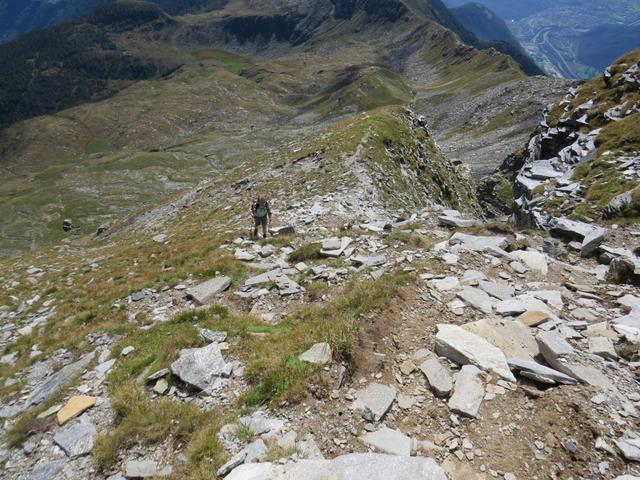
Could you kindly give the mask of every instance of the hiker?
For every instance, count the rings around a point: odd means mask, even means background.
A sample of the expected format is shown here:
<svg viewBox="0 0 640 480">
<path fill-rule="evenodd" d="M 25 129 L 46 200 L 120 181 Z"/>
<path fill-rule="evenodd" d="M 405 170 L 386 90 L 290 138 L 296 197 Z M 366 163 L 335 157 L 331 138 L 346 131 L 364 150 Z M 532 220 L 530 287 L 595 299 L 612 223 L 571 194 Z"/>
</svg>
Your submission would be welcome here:
<svg viewBox="0 0 640 480">
<path fill-rule="evenodd" d="M 254 224 L 253 239 L 258 238 L 258 230 L 259 226 L 262 226 L 263 236 L 266 240 L 267 236 L 267 227 L 271 222 L 272 218 L 272 214 L 269 202 L 265 196 L 260 196 L 252 203 L 252 214 L 254 218 Z"/>
</svg>

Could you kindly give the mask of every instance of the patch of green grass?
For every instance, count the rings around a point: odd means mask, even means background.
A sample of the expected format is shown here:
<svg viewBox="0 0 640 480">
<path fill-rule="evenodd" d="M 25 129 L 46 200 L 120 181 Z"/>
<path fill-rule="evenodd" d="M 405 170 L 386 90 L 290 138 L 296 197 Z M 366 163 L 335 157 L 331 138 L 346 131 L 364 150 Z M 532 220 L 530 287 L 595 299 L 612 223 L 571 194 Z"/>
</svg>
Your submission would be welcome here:
<svg viewBox="0 0 640 480">
<path fill-rule="evenodd" d="M 597 146 L 600 153 L 607 151 L 612 151 L 619 154 L 637 154 L 640 150 L 640 113 L 636 113 L 616 122 L 611 122 L 604 127 L 597 140 Z"/>
<path fill-rule="evenodd" d="M 186 444 L 189 457 L 189 468 L 198 471 L 204 468 L 215 468 L 224 461 L 224 452 L 217 441 L 216 435 L 219 430 L 219 420 L 216 413 L 202 411 L 194 404 L 189 402 L 179 403 L 167 398 L 151 401 L 144 390 L 131 383 L 121 385 L 114 393 L 112 403 L 118 419 L 118 425 L 113 431 L 97 438 L 92 454 L 97 468 L 102 471 L 112 468 L 118 459 L 119 453 L 138 445 L 151 445 L 163 442 L 170 438 L 175 445 Z"/>
<path fill-rule="evenodd" d="M 110 142 L 106 140 L 101 139 L 97 139 L 92 141 L 87 144 L 85 149 L 85 153 L 91 155 L 91 154 L 102 153 L 107 152 L 112 150 L 112 146 Z"/>
<path fill-rule="evenodd" d="M 322 247 L 320 243 L 307 243 L 302 245 L 289 255 L 288 260 L 293 263 L 305 262 L 322 258 L 321 251 Z"/>
<path fill-rule="evenodd" d="M 409 248 L 420 249 L 431 249 L 435 243 L 425 236 L 420 234 L 407 232 L 403 230 L 394 230 L 387 236 L 390 243 L 400 242 L 405 246 Z"/>
<path fill-rule="evenodd" d="M 237 74 L 253 65 L 244 57 L 222 50 L 210 48 L 203 48 L 194 51 L 192 54 L 194 58 L 200 61 L 214 61 L 222 63 L 227 70 L 232 73 Z"/>
</svg>

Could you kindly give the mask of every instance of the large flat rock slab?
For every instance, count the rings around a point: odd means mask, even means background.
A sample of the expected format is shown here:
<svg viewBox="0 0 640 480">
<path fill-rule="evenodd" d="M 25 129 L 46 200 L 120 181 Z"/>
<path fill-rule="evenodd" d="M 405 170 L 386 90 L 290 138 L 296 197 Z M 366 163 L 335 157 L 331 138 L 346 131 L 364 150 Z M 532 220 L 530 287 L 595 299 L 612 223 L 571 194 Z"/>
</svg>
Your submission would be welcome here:
<svg viewBox="0 0 640 480">
<path fill-rule="evenodd" d="M 466 330 L 480 336 L 502 351 L 506 357 L 532 361 L 540 353 L 538 345 L 535 338 L 531 333 L 530 328 L 518 321 L 498 319 L 484 319 L 478 321 L 466 324 L 462 327 Z"/>
<path fill-rule="evenodd" d="M 201 305 L 206 305 L 210 303 L 220 294 L 228 289 L 231 284 L 231 278 L 224 276 L 220 276 L 207 281 L 187 290 L 187 296 L 196 302 Z"/>
<path fill-rule="evenodd" d="M 460 327 L 455 325 L 439 324 L 436 339 L 436 351 L 440 356 L 445 357 L 454 362 L 460 365 L 474 365 L 483 370 L 490 371 L 511 382 L 515 382 L 515 378 L 510 370 L 505 356 L 503 352 L 483 338 Z"/>
<path fill-rule="evenodd" d="M 352 454 L 339 457 L 333 460 L 305 460 L 285 465 L 279 465 L 271 463 L 252 464 L 242 465 L 231 472 L 226 480 L 385 480 L 447 480 L 447 476 L 432 458 L 395 456 L 369 453 L 371 454 Z"/>
<path fill-rule="evenodd" d="M 87 367 L 94 357 L 94 352 L 86 355 L 76 362 L 66 366 L 51 376 L 31 393 L 26 402 L 26 407 L 28 408 L 35 405 L 39 405 L 48 401 L 62 388 L 67 385 L 79 374 Z"/>
</svg>

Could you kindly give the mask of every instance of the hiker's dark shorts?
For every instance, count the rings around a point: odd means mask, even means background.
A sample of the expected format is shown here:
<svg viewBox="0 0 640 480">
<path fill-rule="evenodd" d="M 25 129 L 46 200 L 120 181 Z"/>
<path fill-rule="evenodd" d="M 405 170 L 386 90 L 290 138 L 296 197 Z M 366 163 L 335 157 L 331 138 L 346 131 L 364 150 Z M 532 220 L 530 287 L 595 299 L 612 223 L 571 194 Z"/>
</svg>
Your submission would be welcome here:
<svg viewBox="0 0 640 480">
<path fill-rule="evenodd" d="M 256 227 L 261 226 L 267 226 L 268 224 L 268 218 L 267 216 L 263 217 L 260 217 L 254 216 L 255 225 Z"/>
</svg>

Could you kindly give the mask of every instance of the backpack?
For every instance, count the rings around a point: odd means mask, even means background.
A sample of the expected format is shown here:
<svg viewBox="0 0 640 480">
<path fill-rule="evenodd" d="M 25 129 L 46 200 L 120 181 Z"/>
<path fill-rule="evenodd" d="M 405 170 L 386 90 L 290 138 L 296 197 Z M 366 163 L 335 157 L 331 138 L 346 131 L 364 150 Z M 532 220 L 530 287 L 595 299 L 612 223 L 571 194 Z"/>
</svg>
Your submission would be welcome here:
<svg viewBox="0 0 640 480">
<path fill-rule="evenodd" d="M 266 204 L 265 206 L 257 205 L 256 211 L 255 212 L 255 216 L 259 218 L 263 218 L 267 216 L 268 214 L 268 209 L 266 208 Z"/>
</svg>

